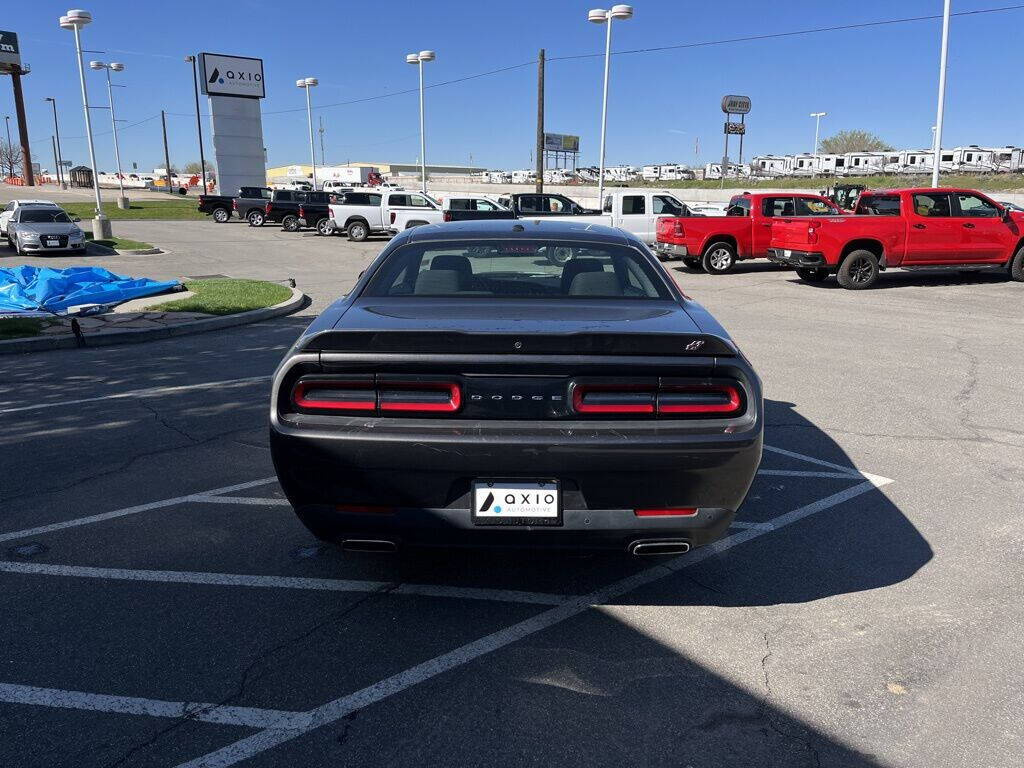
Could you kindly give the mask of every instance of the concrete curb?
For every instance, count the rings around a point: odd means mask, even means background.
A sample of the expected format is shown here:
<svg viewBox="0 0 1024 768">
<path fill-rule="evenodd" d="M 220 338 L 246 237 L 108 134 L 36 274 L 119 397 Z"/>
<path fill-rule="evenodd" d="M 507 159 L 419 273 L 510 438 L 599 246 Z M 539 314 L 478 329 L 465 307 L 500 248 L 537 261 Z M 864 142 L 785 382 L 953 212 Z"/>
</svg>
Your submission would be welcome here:
<svg viewBox="0 0 1024 768">
<path fill-rule="evenodd" d="M 114 252 L 119 255 L 128 255 L 132 256 L 137 255 L 152 255 L 166 253 L 162 249 L 154 247 L 155 248 L 143 249 L 114 250 Z"/>
<path fill-rule="evenodd" d="M 191 322 L 158 328 L 137 329 L 104 333 L 85 336 L 85 348 L 121 344 L 138 343 L 217 330 L 254 323 L 294 313 L 308 304 L 309 299 L 302 291 L 292 287 L 290 298 L 276 305 L 246 312 L 200 319 Z M 0 355 L 5 354 L 73 348 L 79 347 L 74 335 L 35 337 L 0 341 Z"/>
</svg>

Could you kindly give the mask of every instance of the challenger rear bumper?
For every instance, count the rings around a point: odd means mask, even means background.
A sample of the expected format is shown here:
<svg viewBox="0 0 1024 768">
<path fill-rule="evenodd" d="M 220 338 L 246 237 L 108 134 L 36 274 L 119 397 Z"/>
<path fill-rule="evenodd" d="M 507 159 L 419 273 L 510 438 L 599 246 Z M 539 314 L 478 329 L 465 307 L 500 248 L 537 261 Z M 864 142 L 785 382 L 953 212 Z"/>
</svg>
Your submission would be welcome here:
<svg viewBox="0 0 1024 768">
<path fill-rule="evenodd" d="M 824 256 L 819 252 L 774 248 L 769 248 L 767 252 L 768 259 L 773 262 L 794 267 L 809 268 L 829 268 Z"/>
<path fill-rule="evenodd" d="M 384 539 L 402 544 L 482 546 L 586 547 L 623 549 L 635 539 L 682 538 L 695 547 L 714 541 L 725 532 L 746 495 L 760 462 L 763 432 L 760 416 L 740 434 L 675 431 L 667 425 L 631 428 L 631 421 L 587 427 L 579 424 L 533 430 L 502 422 L 449 422 L 417 431 L 408 419 L 399 433 L 382 426 L 332 430 L 328 433 L 283 422 L 271 425 L 270 445 L 279 480 L 290 502 L 305 522 L 329 528 L 337 538 Z M 470 509 L 472 481 L 497 478 L 509 480 L 557 479 L 561 493 L 562 517 L 559 525 L 474 525 Z M 696 507 L 699 513 L 691 517 L 636 517 L 634 509 Z M 376 508 L 373 512 L 340 511 L 338 506 Z"/>
</svg>

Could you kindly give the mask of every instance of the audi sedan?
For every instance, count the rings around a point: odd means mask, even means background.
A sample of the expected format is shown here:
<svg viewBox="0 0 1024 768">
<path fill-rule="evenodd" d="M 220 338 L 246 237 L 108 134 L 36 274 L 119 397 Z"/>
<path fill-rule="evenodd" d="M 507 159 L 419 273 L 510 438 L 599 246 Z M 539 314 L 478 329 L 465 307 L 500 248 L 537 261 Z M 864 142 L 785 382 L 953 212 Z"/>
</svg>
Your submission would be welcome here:
<svg viewBox="0 0 1024 768">
<path fill-rule="evenodd" d="M 684 295 L 642 242 L 627 232 L 586 223 L 494 220 L 421 226 L 396 236 L 346 295 L 315 320 L 284 358 L 274 376 L 270 408 L 271 450 L 278 478 L 299 519 L 318 537 L 354 549 L 391 551 L 406 545 L 584 548 L 616 549 L 639 555 L 679 553 L 718 539 L 729 527 L 755 476 L 761 457 L 764 419 L 760 380 L 727 333 L 705 309 Z"/>
<path fill-rule="evenodd" d="M 85 249 L 85 235 L 77 225 L 78 217 L 70 217 L 63 209 L 47 206 L 23 205 L 16 210 L 8 223 L 6 235 L 9 247 L 13 248 L 18 255 L 42 252 L 65 252 L 82 253 Z"/>
</svg>

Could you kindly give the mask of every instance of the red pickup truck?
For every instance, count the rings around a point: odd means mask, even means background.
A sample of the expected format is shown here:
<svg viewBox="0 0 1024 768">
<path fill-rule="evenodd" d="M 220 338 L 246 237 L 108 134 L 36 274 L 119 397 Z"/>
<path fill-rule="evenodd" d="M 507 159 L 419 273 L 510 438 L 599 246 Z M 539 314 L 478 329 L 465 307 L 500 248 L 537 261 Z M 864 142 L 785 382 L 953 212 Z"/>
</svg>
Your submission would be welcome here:
<svg viewBox="0 0 1024 768">
<path fill-rule="evenodd" d="M 769 259 L 796 267 L 798 275 L 807 282 L 821 282 L 834 272 L 841 287 L 851 289 L 867 288 L 875 283 L 881 271 L 894 268 L 914 269 L 999 267 L 1006 268 L 1013 280 L 1024 281 L 1024 214 L 1013 212 L 978 191 L 952 188 L 918 188 L 894 190 L 866 190 L 861 194 L 853 215 L 833 216 L 813 220 L 779 219 L 773 223 Z"/>
<path fill-rule="evenodd" d="M 794 193 L 745 193 L 731 198 L 726 216 L 712 216 L 662 217 L 657 220 L 655 252 L 663 259 L 682 258 L 685 264 L 693 269 L 702 268 L 710 274 L 722 274 L 730 271 L 738 260 L 767 257 L 771 241 L 772 222 L 779 217 L 832 216 L 843 213 L 834 203 L 819 195 Z"/>
</svg>

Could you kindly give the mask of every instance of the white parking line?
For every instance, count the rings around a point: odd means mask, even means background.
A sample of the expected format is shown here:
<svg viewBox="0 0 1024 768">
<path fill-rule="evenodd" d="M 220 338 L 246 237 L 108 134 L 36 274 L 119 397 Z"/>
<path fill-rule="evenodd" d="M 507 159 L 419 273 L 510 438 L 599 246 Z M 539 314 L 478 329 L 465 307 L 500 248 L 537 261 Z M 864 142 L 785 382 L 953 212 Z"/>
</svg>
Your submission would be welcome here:
<svg viewBox="0 0 1024 768">
<path fill-rule="evenodd" d="M 386 589 L 392 582 L 319 578 L 179 571 L 125 569 L 24 562 L 0 561 L 0 572 L 35 575 L 112 580 L 229 586 L 366 593 Z M 566 600 L 565 596 L 525 591 L 463 587 L 423 584 L 400 584 L 390 594 L 548 605 L 558 605 Z"/>
<path fill-rule="evenodd" d="M 309 719 L 306 713 L 244 707 L 224 706 L 209 703 L 181 702 L 111 695 L 0 683 L 0 701 L 4 702 L 91 711 L 170 718 L 188 718 L 209 723 L 257 728 L 280 728 Z"/>
<path fill-rule="evenodd" d="M 153 387 L 85 398 L 55 402 L 37 403 L 30 405 L 4 408 L 0 409 L 0 414 L 21 412 L 83 404 L 108 400 L 127 399 L 143 397 L 152 397 L 186 391 L 209 389 L 219 387 L 229 387 L 261 382 L 270 381 L 270 375 L 258 376 L 174 386 Z"/>
<path fill-rule="evenodd" d="M 193 496 L 188 500 L 191 502 L 196 502 L 222 504 L 280 506 L 291 506 L 287 499 L 263 497 L 220 496 L 208 494 L 198 494 Z"/>
<path fill-rule="evenodd" d="M 275 476 L 210 490 L 196 494 L 190 494 L 83 517 L 12 532 L 0 533 L 0 542 L 23 538 L 64 529 L 71 528 L 150 511 L 205 498 L 215 494 L 230 493 L 276 482 Z"/>
<path fill-rule="evenodd" d="M 850 467 L 837 464 L 803 454 L 772 446 L 764 445 L 762 450 L 772 453 L 785 456 L 821 466 L 828 467 L 854 477 L 859 477 L 863 475 L 855 468 Z"/>
<path fill-rule="evenodd" d="M 350 714 L 531 635 L 579 615 L 595 605 L 600 605 L 741 544 L 755 539 L 842 503 L 892 481 L 884 478 L 885 483 L 868 480 L 767 521 L 773 528 L 752 528 L 725 538 L 714 544 L 652 567 L 586 595 L 571 599 L 562 604 L 359 690 L 310 710 L 308 725 L 296 728 L 272 727 L 182 764 L 177 768 L 224 768 L 238 763 L 325 725 L 329 725 Z"/>
</svg>

